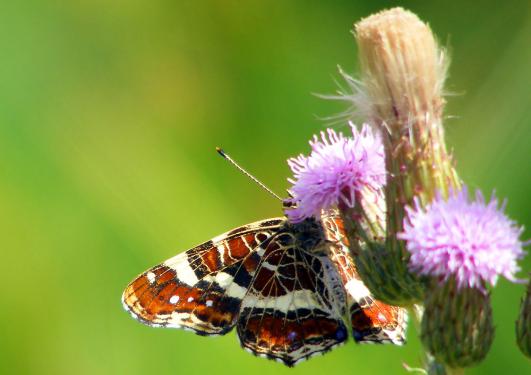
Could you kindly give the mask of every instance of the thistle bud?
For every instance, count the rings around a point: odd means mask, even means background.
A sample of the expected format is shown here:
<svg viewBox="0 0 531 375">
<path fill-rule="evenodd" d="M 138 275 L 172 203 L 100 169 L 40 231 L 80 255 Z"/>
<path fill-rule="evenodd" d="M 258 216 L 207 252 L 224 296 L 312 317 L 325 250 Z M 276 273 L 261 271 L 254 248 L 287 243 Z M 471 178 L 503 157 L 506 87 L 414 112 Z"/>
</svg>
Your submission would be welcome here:
<svg viewBox="0 0 531 375">
<path fill-rule="evenodd" d="M 492 321 L 492 313 L 489 294 L 475 288 L 459 288 L 455 278 L 451 278 L 441 286 L 436 282 L 426 294 L 425 309 L 421 324 L 421 339 L 424 345 L 434 357 L 438 361 L 452 368 L 462 368 L 471 366 L 482 361 L 488 353 L 494 337 L 494 329 Z"/>
<path fill-rule="evenodd" d="M 399 253 L 387 251 L 382 243 L 375 242 L 359 241 L 354 242 L 349 238 L 350 243 L 354 245 L 355 250 L 357 246 L 359 251 L 354 250 L 356 255 L 354 259 L 358 272 L 367 287 L 376 299 L 384 301 L 388 304 L 400 306 L 407 306 L 414 302 L 420 301 L 424 292 L 424 288 L 417 276 L 407 271 L 407 265 L 400 257 Z"/>
<path fill-rule="evenodd" d="M 528 284 L 526 294 L 522 300 L 520 312 L 518 319 L 516 323 L 516 331 L 517 343 L 519 347 L 523 354 L 530 358 L 531 358 L 531 279 Z"/>
</svg>

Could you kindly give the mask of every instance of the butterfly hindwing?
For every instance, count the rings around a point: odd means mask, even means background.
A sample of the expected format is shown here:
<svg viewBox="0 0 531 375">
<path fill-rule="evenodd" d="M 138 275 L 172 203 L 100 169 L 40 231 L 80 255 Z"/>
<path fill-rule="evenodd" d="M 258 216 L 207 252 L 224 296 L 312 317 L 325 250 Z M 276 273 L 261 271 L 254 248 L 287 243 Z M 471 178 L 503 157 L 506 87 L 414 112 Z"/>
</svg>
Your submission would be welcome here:
<svg viewBox="0 0 531 375">
<path fill-rule="evenodd" d="M 148 270 L 131 282 L 125 290 L 122 298 L 124 306 L 139 321 L 148 325 L 190 329 L 199 334 L 226 334 L 234 325 L 238 316 L 242 299 L 245 295 L 252 277 L 261 259 L 255 250 L 275 232 L 286 219 L 280 218 L 261 221 L 237 228 L 178 255 Z"/>
<path fill-rule="evenodd" d="M 247 294 L 243 300 L 240 317 L 237 326 L 237 330 L 241 344 L 245 349 L 257 355 L 280 361 L 289 366 L 313 355 L 325 352 L 346 340 L 349 335 L 341 317 L 344 307 L 345 298 L 343 289 L 337 287 L 340 281 L 334 268 L 326 255 L 315 253 L 315 248 L 305 248 L 305 243 L 299 239 L 305 237 L 304 224 L 290 224 L 270 239 L 264 250 L 259 270 L 254 277 Z"/>
</svg>

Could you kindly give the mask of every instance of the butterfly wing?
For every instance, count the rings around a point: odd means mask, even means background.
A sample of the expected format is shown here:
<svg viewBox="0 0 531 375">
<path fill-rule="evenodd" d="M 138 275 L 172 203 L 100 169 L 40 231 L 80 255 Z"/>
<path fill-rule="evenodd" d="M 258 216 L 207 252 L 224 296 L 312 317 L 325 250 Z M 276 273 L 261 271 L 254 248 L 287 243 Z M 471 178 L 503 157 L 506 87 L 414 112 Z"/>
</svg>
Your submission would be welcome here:
<svg viewBox="0 0 531 375">
<path fill-rule="evenodd" d="M 276 218 L 258 222 L 237 228 L 178 255 L 146 271 L 131 282 L 124 291 L 122 298 L 125 309 L 129 311 L 134 318 L 147 325 L 190 329 L 199 334 L 207 335 L 224 334 L 232 329 L 238 317 L 242 300 L 259 263 L 261 256 L 257 250 L 285 223 L 285 218 Z"/>
<path fill-rule="evenodd" d="M 335 269 L 326 255 L 319 255 L 302 248 L 296 238 L 296 225 L 289 230 L 281 231 L 272 237 L 263 251 L 260 267 L 253 278 L 247 294 L 243 300 L 237 330 L 241 344 L 245 349 L 256 355 L 276 360 L 290 366 L 313 355 L 325 352 L 346 340 L 348 336 L 347 330 L 341 317 L 344 309 L 345 296 Z"/>
<path fill-rule="evenodd" d="M 407 310 L 403 308 L 386 304 L 374 298 L 362 281 L 357 271 L 348 247 L 348 242 L 342 220 L 337 216 L 323 217 L 323 224 L 326 235 L 330 242 L 336 244 L 331 247 L 330 259 L 337 269 L 347 292 L 347 302 L 354 339 L 359 343 L 392 343 L 398 345 L 404 344 L 407 325 Z"/>
<path fill-rule="evenodd" d="M 359 342 L 403 342 L 406 316 L 403 309 L 374 300 L 359 278 L 349 252 L 341 220 L 336 217 L 325 217 L 318 232 L 330 242 L 335 242 L 328 255 L 301 240 L 315 239 L 315 232 L 310 235 L 300 233 L 301 224 L 288 224 L 285 218 L 268 219 L 235 229 L 174 257 L 138 276 L 124 291 L 122 299 L 125 308 L 139 321 L 148 325 L 190 329 L 199 334 L 206 335 L 225 334 L 236 325 L 241 344 L 247 350 L 257 355 L 277 360 L 289 366 L 314 355 L 323 353 L 347 340 L 347 330 L 342 318 L 348 306 L 355 340 Z"/>
</svg>

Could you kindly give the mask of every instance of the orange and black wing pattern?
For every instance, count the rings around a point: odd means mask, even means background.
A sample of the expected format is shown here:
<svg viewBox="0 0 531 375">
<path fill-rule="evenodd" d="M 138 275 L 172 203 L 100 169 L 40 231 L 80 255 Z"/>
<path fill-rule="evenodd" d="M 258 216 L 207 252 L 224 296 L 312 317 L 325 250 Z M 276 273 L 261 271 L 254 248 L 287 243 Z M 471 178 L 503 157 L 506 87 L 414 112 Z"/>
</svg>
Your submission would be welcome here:
<svg viewBox="0 0 531 375">
<path fill-rule="evenodd" d="M 158 327 L 183 328 L 192 330 L 198 334 L 206 335 L 225 334 L 234 326 L 238 317 L 242 300 L 245 295 L 251 280 L 261 260 L 258 250 L 281 226 L 285 219 L 280 218 L 261 221 L 237 228 L 178 255 L 146 271 L 133 280 L 124 291 L 122 298 L 123 305 L 136 320 L 148 325 Z"/>
<path fill-rule="evenodd" d="M 349 250 L 341 220 L 338 216 L 328 215 L 319 220 L 307 219 L 300 223 L 289 223 L 286 218 L 268 219 L 237 228 L 178 255 L 142 273 L 127 286 L 122 297 L 123 305 L 136 320 L 151 326 L 189 329 L 200 335 L 223 335 L 236 326 L 241 346 L 253 354 L 275 360 L 290 366 L 315 355 L 324 353 L 347 340 L 349 324 L 355 340 L 360 343 L 371 342 L 400 344 L 404 341 L 406 314 L 404 309 L 388 305 L 374 299 L 359 277 Z"/>
</svg>

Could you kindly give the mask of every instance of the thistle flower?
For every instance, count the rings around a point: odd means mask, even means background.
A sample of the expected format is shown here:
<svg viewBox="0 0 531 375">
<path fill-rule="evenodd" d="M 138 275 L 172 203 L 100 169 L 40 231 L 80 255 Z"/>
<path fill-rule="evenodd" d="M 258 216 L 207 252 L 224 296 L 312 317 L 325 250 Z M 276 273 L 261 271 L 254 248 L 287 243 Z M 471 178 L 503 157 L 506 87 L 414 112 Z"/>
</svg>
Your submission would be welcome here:
<svg viewBox="0 0 531 375">
<path fill-rule="evenodd" d="M 476 194 L 476 200 L 469 203 L 467 188 L 462 190 L 445 201 L 440 194 L 423 209 L 417 199 L 414 208 L 407 208 L 408 217 L 404 222 L 404 231 L 398 234 L 399 238 L 407 241 L 407 248 L 411 255 L 409 266 L 412 271 L 424 275 L 434 276 L 446 280 L 451 276 L 455 276 L 458 288 L 468 287 L 482 289 L 485 283 L 495 284 L 500 274 L 511 281 L 517 281 L 514 274 L 519 271 L 517 260 L 523 257 L 522 242 L 518 239 L 523 230 L 503 214 L 504 205 L 498 209 L 498 201 L 493 198 L 487 204 L 479 191 Z"/>
<path fill-rule="evenodd" d="M 287 200 L 295 207 L 287 210 L 286 214 L 292 222 L 299 222 L 311 216 L 318 217 L 323 209 L 327 209 L 341 204 L 352 208 L 355 204 L 356 194 L 366 188 L 373 190 L 379 190 L 385 183 L 385 169 L 383 148 L 379 136 L 375 135 L 369 126 L 364 125 L 360 133 L 351 122 L 352 134 L 352 139 L 330 129 L 320 134 L 320 140 L 316 135 L 310 143 L 312 150 L 309 156 L 299 155 L 298 157 L 289 159 L 288 163 L 294 174 L 294 179 L 287 179 L 294 186 L 289 190 L 293 197 Z"/>
</svg>

